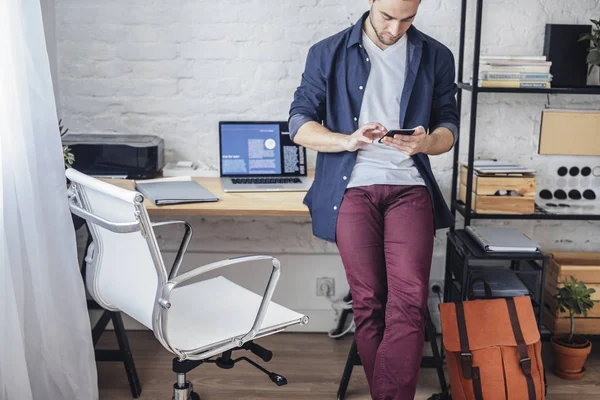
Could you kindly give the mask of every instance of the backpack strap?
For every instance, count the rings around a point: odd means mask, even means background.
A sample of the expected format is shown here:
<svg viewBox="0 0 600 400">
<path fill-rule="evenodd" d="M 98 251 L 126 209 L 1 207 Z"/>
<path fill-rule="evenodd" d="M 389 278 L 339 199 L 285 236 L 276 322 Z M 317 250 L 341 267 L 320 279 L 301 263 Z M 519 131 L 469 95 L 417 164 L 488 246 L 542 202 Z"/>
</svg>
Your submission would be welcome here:
<svg viewBox="0 0 600 400">
<path fill-rule="evenodd" d="M 528 390 L 529 400 L 536 400 L 536 395 L 534 383 L 531 373 L 532 367 L 532 361 L 528 354 L 527 348 L 518 318 L 517 308 L 513 298 L 507 298 L 506 300 L 511 324 L 514 335 L 516 341 L 520 359 L 521 368 L 526 378 Z"/>
<path fill-rule="evenodd" d="M 478 367 L 473 367 L 473 357 L 470 349 L 466 327 L 466 323 L 463 303 L 461 302 L 455 303 L 461 350 L 460 358 L 462 371 L 464 378 L 472 380 L 474 393 L 476 400 L 483 400 L 480 375 Z"/>
</svg>

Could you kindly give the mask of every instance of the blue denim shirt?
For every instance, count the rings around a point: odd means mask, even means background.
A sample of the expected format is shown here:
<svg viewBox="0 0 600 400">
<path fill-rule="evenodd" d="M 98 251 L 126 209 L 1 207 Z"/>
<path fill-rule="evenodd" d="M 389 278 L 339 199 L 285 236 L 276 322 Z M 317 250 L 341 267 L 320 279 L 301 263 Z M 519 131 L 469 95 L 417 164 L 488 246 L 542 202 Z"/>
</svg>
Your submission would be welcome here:
<svg viewBox="0 0 600 400">
<path fill-rule="evenodd" d="M 362 27 L 368 11 L 352 26 L 312 46 L 308 52 L 305 69 L 290 108 L 290 134 L 293 138 L 302 124 L 310 120 L 320 123 L 333 132 L 351 134 L 359 128 L 358 119 L 370 69 L 367 53 L 362 45 Z M 413 128 L 420 125 L 431 132 L 439 127 L 448 127 L 457 139 L 459 118 L 456 105 L 455 63 L 451 50 L 411 26 L 408 31 L 407 74 L 400 105 L 400 128 Z M 311 211 L 313 234 L 326 241 L 335 242 L 338 211 L 356 160 L 357 152 L 346 152 L 330 153 L 318 152 L 314 182 L 303 201 Z M 425 182 L 432 200 L 435 229 L 449 227 L 454 223 L 454 219 L 444 199 L 433 174 L 428 156 L 419 152 L 411 157 Z"/>
</svg>

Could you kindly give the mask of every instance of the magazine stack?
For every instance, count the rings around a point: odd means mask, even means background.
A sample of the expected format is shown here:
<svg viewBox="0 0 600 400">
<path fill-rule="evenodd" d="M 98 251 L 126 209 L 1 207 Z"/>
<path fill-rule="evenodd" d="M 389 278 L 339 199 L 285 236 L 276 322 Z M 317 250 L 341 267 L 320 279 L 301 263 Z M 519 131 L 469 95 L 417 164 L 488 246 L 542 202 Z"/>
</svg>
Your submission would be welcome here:
<svg viewBox="0 0 600 400">
<path fill-rule="evenodd" d="M 551 61 L 547 61 L 545 56 L 482 56 L 480 59 L 478 82 L 478 87 L 495 88 L 550 88 L 552 77 L 550 73 Z"/>
</svg>

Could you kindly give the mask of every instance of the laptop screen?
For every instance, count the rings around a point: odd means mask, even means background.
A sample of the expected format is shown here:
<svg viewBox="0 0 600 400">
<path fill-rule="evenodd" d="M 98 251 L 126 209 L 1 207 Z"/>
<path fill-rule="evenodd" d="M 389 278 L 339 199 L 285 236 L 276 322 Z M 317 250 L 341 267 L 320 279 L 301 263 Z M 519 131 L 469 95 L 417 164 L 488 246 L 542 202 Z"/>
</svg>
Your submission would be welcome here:
<svg viewBox="0 0 600 400">
<path fill-rule="evenodd" d="M 306 176 L 306 152 L 305 148 L 294 143 L 291 139 L 288 131 L 287 122 L 220 122 L 219 130 L 220 146 L 220 156 L 221 176 L 259 176 L 263 175 L 284 176 Z"/>
</svg>

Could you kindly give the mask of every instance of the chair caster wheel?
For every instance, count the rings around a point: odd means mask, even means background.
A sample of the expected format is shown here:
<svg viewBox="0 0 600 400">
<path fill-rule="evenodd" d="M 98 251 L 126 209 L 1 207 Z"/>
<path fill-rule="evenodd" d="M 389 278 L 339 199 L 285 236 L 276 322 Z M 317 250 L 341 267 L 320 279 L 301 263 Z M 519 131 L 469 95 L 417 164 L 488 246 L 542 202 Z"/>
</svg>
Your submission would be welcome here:
<svg viewBox="0 0 600 400">
<path fill-rule="evenodd" d="M 195 392 L 191 392 L 190 395 L 189 399 L 192 400 L 201 400 L 199 395 Z"/>
<path fill-rule="evenodd" d="M 287 384 L 287 379 L 284 377 L 275 373 L 271 372 L 269 375 L 270 379 L 278 386 L 283 386 Z"/>
</svg>

